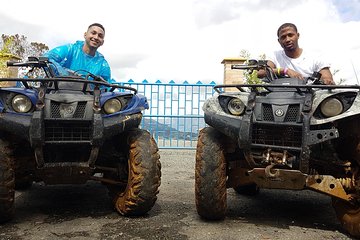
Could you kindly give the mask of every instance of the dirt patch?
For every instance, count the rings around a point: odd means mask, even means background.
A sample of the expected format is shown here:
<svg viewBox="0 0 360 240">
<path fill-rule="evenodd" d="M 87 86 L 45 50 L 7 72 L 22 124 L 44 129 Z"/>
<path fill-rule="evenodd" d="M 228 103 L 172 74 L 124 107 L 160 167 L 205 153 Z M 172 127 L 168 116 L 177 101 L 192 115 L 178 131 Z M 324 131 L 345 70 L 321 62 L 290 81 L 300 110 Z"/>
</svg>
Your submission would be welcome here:
<svg viewBox="0 0 360 240">
<path fill-rule="evenodd" d="M 121 217 L 113 210 L 105 186 L 95 182 L 90 182 L 84 185 L 65 186 L 44 186 L 36 183 L 29 191 L 16 193 L 16 214 L 14 220 L 0 227 L 0 239 L 18 240 L 59 239 L 203 239 L 287 239 L 291 240 L 304 239 L 352 239 L 343 232 L 332 208 L 330 198 L 314 192 L 308 191 L 260 190 L 260 194 L 254 197 L 239 196 L 233 189 L 228 189 L 228 208 L 226 220 L 213 222 L 203 221 L 197 214 L 195 205 L 194 182 L 195 150 L 161 150 L 162 176 L 160 191 L 157 202 L 151 211 L 146 216 L 134 218 Z"/>
</svg>

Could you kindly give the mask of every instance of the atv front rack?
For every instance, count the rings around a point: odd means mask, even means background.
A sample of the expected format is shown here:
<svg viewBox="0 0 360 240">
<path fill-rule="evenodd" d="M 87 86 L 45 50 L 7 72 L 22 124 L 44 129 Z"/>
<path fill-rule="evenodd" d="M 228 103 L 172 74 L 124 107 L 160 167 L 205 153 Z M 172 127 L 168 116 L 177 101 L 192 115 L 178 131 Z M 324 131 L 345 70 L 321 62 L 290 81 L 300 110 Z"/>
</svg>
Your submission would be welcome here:
<svg viewBox="0 0 360 240">
<path fill-rule="evenodd" d="M 119 84 L 112 84 L 107 82 L 85 79 L 81 77 L 77 77 L 71 76 L 69 77 L 64 77 L 42 78 L 0 78 L 0 82 L 21 82 L 27 90 L 28 89 L 34 88 L 27 83 L 32 82 L 38 82 L 44 85 L 44 84 L 48 86 L 47 88 L 52 88 L 55 90 L 59 90 L 59 82 L 63 82 L 82 83 L 84 84 L 82 91 L 85 92 L 90 90 L 87 90 L 88 85 L 93 85 L 96 87 L 104 87 L 108 88 L 108 91 L 112 92 L 117 89 L 126 90 L 132 91 L 135 94 L 137 94 L 137 89 L 131 87 L 118 85 Z"/>
</svg>

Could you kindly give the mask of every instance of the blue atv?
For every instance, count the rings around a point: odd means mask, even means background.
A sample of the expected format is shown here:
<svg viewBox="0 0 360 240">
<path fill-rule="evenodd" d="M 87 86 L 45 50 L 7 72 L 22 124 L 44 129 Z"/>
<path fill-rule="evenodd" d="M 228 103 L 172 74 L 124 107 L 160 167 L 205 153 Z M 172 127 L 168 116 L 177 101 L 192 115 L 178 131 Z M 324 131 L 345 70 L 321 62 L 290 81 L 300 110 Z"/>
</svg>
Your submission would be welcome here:
<svg viewBox="0 0 360 240">
<path fill-rule="evenodd" d="M 344 229 L 354 236 L 360 237 L 360 124 L 360 85 L 324 85 L 321 81 L 321 74 L 316 72 L 305 81 L 291 78 L 278 78 L 266 62 L 255 60 L 243 65 L 233 65 L 232 68 L 251 71 L 261 69 L 266 70 L 266 82 L 259 84 L 244 84 L 218 85 L 214 87 L 216 94 L 205 102 L 203 107 L 205 120 L 208 126 L 200 131 L 196 152 L 195 191 L 197 212 L 203 218 L 213 220 L 225 218 L 227 205 L 227 188 L 232 188 L 240 195 L 256 195 L 261 188 L 273 189 L 303 190 L 308 189 L 331 196 L 334 209 Z"/>
<path fill-rule="evenodd" d="M 16 189 L 29 189 L 34 182 L 43 182 L 48 185 L 57 184 L 83 184 L 90 180 L 99 181 L 106 185 L 115 208 L 121 215 L 142 215 L 150 211 L 156 201 L 161 177 L 161 167 L 157 144 L 147 130 L 138 129 L 142 118 L 142 111 L 149 108 L 146 97 L 138 94 L 136 89 L 109 83 L 91 73 L 81 74 L 71 73 L 65 76 L 57 75 L 53 64 L 46 58 L 40 58 L 31 57 L 26 62 L 7 62 L 8 67 L 18 67 L 30 73 L 38 72 L 41 77 L 31 78 L 27 75 L 23 78 L 1 78 L 0 82 L 17 82 L 17 87 L 0 87 L 0 222 L 10 221 L 14 214 L 14 194 Z"/>
</svg>

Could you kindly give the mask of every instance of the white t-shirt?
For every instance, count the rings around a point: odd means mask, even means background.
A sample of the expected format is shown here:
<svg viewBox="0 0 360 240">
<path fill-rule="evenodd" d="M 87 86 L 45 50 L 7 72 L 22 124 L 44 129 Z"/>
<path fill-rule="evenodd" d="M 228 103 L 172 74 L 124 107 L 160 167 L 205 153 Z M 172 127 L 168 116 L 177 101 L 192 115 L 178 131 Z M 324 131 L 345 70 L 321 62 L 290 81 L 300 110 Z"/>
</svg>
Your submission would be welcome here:
<svg viewBox="0 0 360 240">
<path fill-rule="evenodd" d="M 304 50 L 303 50 L 301 55 L 297 58 L 291 58 L 286 55 L 284 51 L 285 50 L 280 50 L 273 52 L 273 54 L 268 57 L 268 60 L 272 61 L 276 66 L 276 67 L 287 68 L 294 70 L 302 74 L 304 78 L 311 76 L 315 71 L 318 72 L 322 69 L 328 67 L 330 67 L 330 64 L 325 62 L 319 57 L 314 57 Z"/>
</svg>

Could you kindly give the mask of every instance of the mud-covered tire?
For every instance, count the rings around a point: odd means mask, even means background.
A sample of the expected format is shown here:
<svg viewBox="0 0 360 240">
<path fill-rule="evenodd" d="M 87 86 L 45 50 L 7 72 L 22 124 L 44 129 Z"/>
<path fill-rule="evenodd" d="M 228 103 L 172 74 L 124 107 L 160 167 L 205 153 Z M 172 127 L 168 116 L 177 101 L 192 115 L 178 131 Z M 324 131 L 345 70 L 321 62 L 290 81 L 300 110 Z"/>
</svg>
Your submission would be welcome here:
<svg viewBox="0 0 360 240">
<path fill-rule="evenodd" d="M 0 223 L 6 222 L 12 219 L 14 212 L 14 201 L 15 193 L 14 189 L 15 185 L 15 178 L 13 168 L 13 159 L 9 156 L 11 156 L 10 145 L 7 141 L 0 139 Z"/>
<path fill-rule="evenodd" d="M 349 203 L 346 202 L 339 199 L 333 198 L 332 199 L 332 204 L 335 210 L 337 217 L 339 220 L 343 228 L 351 235 L 358 238 L 360 237 L 360 206 L 354 206 Z"/>
<path fill-rule="evenodd" d="M 161 167 L 160 158 L 157 145 L 155 141 L 148 131 L 137 129 L 128 131 L 127 141 L 129 149 L 128 160 L 128 182 L 125 191 L 122 187 L 117 188 L 113 186 L 109 188 L 110 194 L 108 195 L 113 196 L 113 202 L 116 209 L 121 215 L 128 216 L 136 216 L 143 215 L 151 210 L 157 199 L 157 195 L 159 191 L 159 187 L 161 183 Z"/>
<path fill-rule="evenodd" d="M 211 127 L 207 127 L 199 131 L 196 153 L 195 180 L 195 196 L 197 212 L 203 218 L 209 220 L 219 220 L 224 218 L 226 213 L 227 205 L 226 171 L 226 163 L 224 151 L 224 147 L 222 141 L 224 137 L 220 132 Z"/>
<path fill-rule="evenodd" d="M 259 188 L 255 183 L 251 184 L 242 186 L 238 186 L 233 188 L 237 193 L 241 195 L 254 196 L 258 194 L 260 189 Z"/>
</svg>

